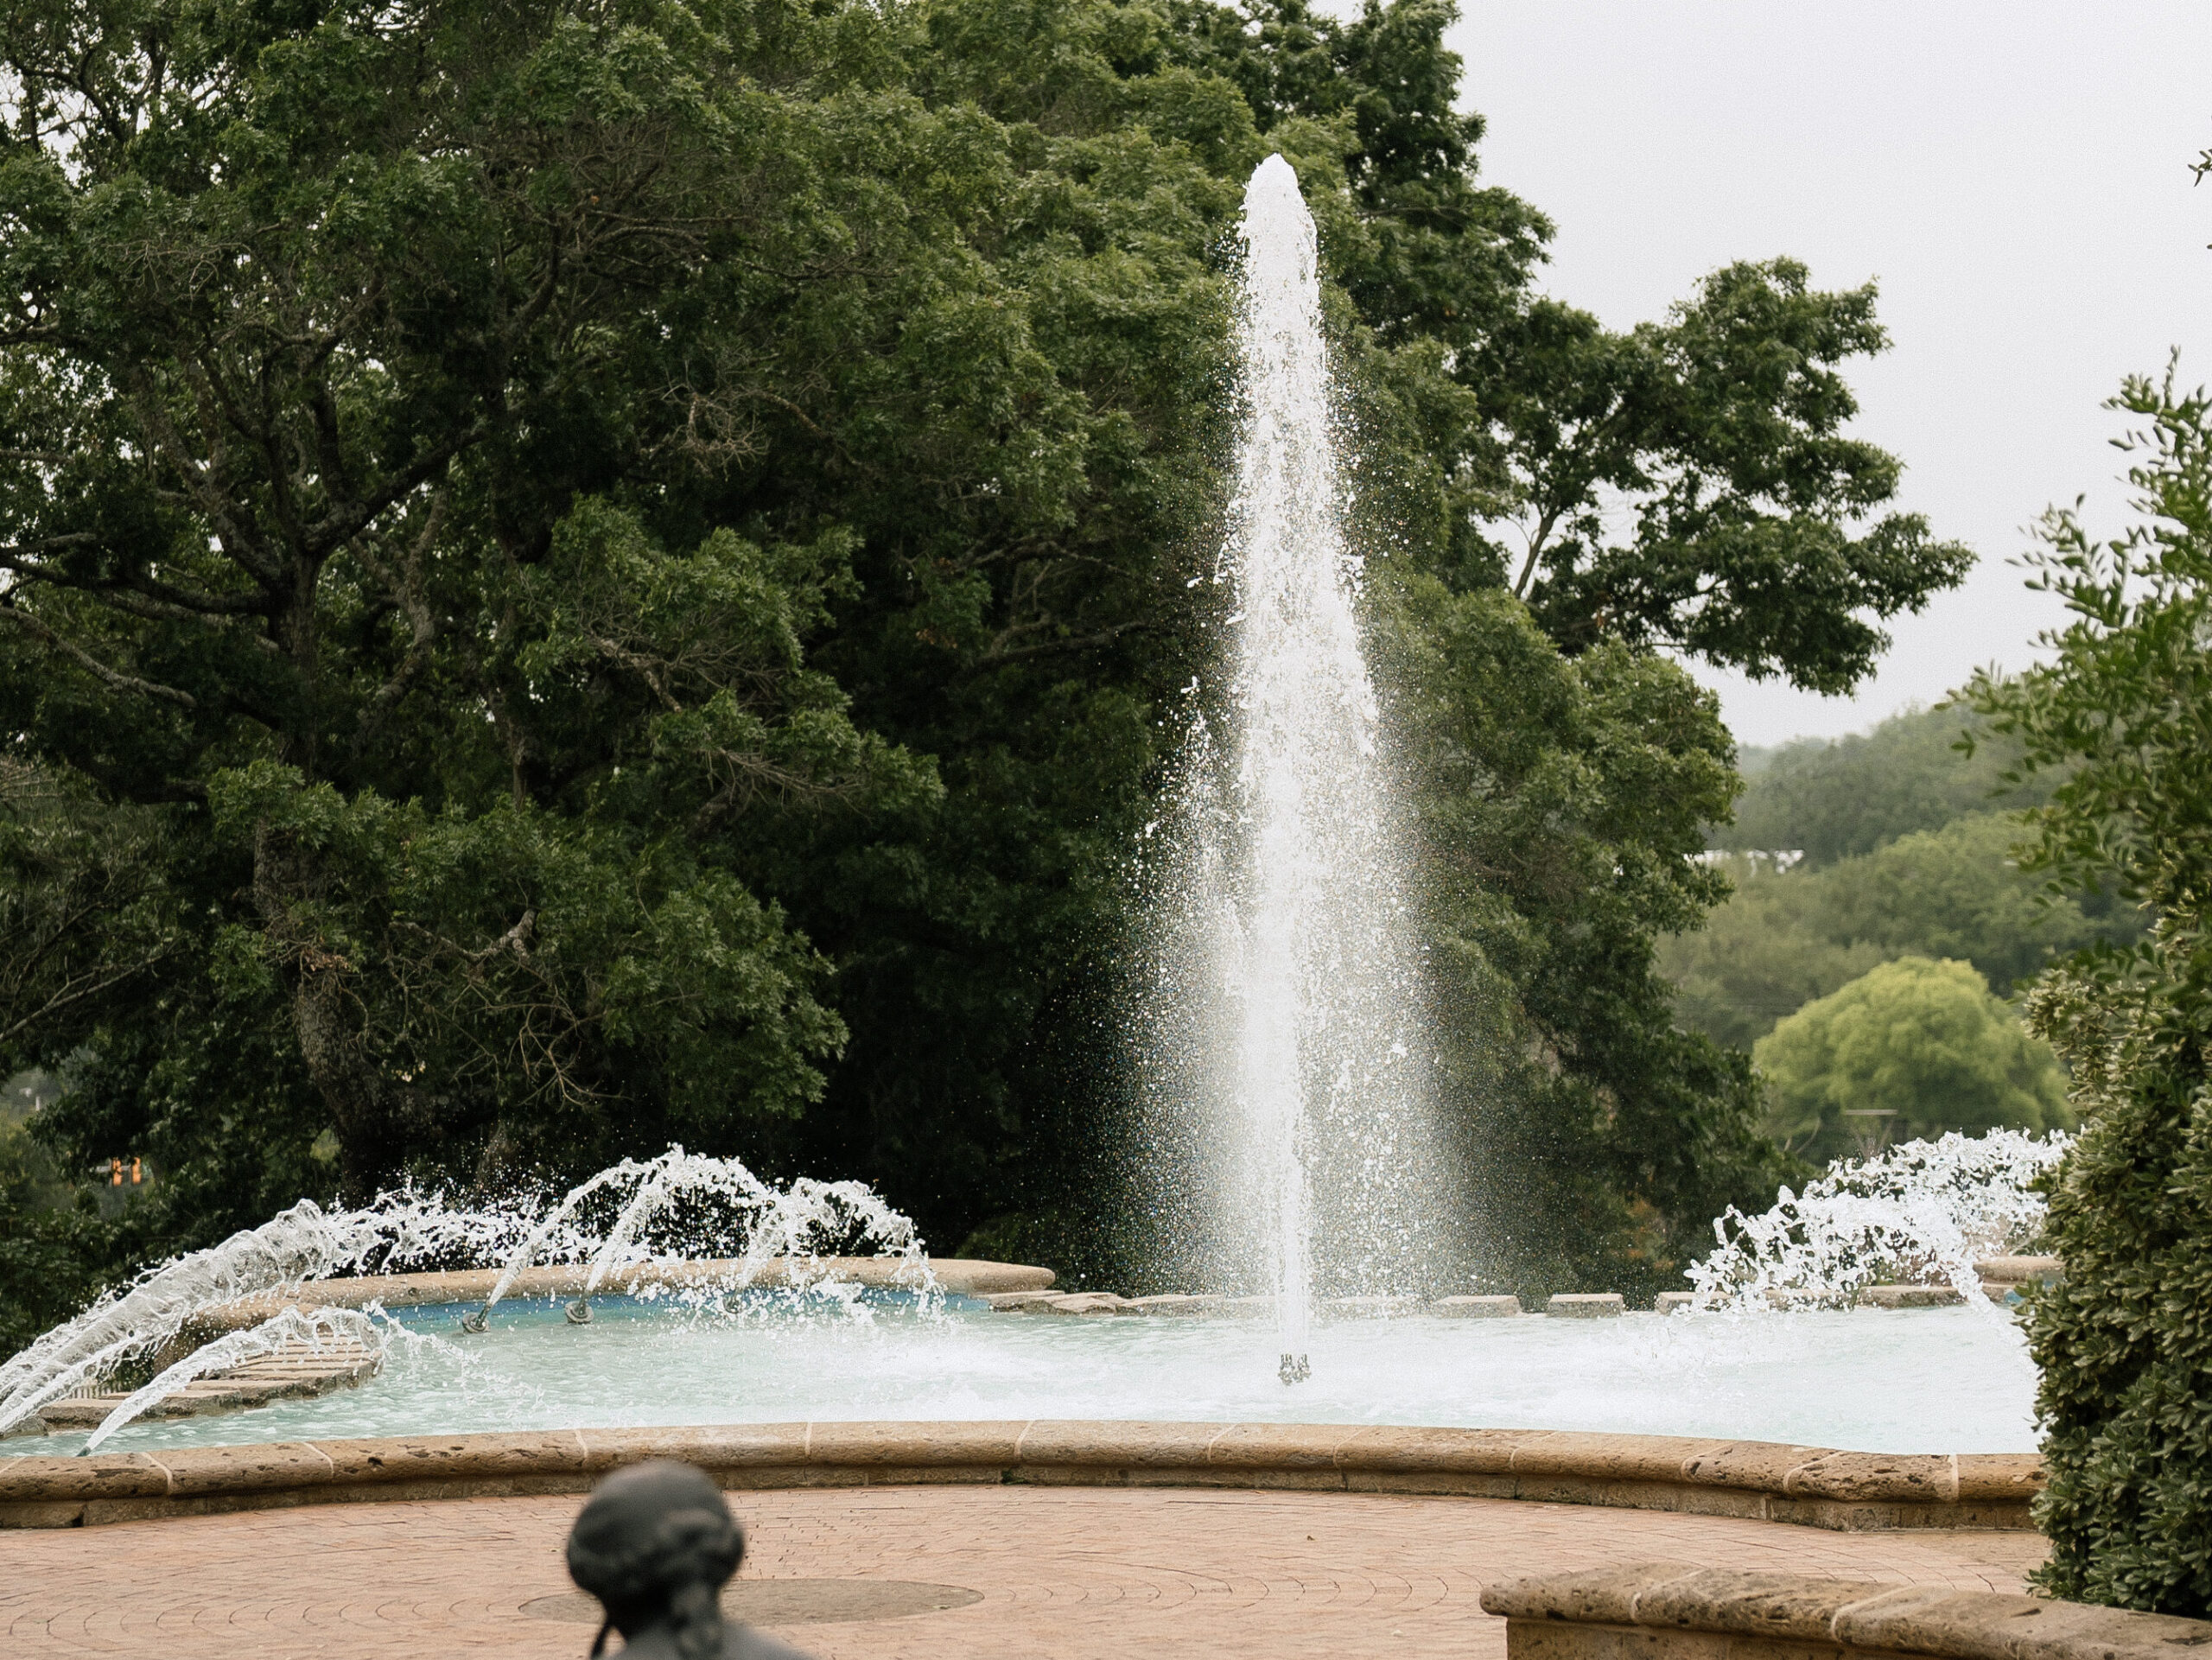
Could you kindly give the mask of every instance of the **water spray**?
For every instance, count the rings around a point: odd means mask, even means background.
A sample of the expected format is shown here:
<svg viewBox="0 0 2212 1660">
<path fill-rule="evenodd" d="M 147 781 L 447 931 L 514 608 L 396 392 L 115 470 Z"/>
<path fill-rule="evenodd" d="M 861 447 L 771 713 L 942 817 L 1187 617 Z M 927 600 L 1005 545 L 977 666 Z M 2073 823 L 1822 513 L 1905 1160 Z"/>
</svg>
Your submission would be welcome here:
<svg viewBox="0 0 2212 1660">
<path fill-rule="evenodd" d="M 263 1306 L 293 1296 L 309 1305 L 315 1283 L 333 1276 L 499 1262 L 503 1269 L 484 1305 L 461 1317 L 463 1331 L 483 1333 L 494 1307 L 532 1262 L 547 1259 L 588 1265 L 582 1293 L 563 1307 L 569 1324 L 590 1324 L 593 1295 L 610 1275 L 650 1262 L 693 1260 L 655 1251 L 643 1242 L 648 1227 L 682 1199 L 705 1199 L 721 1207 L 737 1254 L 720 1266 L 719 1288 L 736 1292 L 757 1283 L 773 1262 L 779 1283 L 800 1294 L 844 1290 L 824 1254 L 855 1239 L 902 1262 L 895 1278 L 932 1305 L 940 1294 L 913 1224 L 861 1183 L 798 1180 L 782 1189 L 760 1180 L 740 1162 L 672 1148 L 654 1160 L 620 1161 L 580 1184 L 542 1217 L 518 1206 L 467 1207 L 411 1193 L 386 1193 L 363 1209 L 328 1213 L 307 1200 L 216 1245 L 160 1263 L 0 1364 L 0 1434 L 28 1421 L 46 1403 L 99 1386 L 118 1373 L 184 1349 L 184 1355 L 122 1402 L 94 1433 L 88 1451 L 181 1384 L 289 1345 L 316 1351 L 335 1342 L 358 1346 L 379 1364 L 392 1328 L 354 1310 L 277 1306 L 257 1326 L 207 1339 L 207 1317 L 250 1299 Z M 583 1221 L 585 1201 L 609 1189 L 626 1196 L 614 1220 L 602 1233 Z"/>
<path fill-rule="evenodd" d="M 1152 906 L 1160 932 L 1154 1047 L 1172 1072 L 1157 1097 L 1210 1119 L 1192 1139 L 1222 1161 L 1211 1181 L 1215 1253 L 1273 1296 L 1283 1383 L 1308 1378 L 1311 1313 L 1319 1291 L 1403 1292 L 1429 1266 L 1415 1242 L 1436 1238 L 1429 1217 L 1439 1186 L 1420 1061 L 1418 963 L 1381 735 L 1381 709 L 1363 658 L 1357 612 L 1362 564 L 1346 537 L 1347 471 L 1340 461 L 1336 395 L 1324 335 L 1317 232 L 1292 167 L 1277 154 L 1254 170 L 1244 195 L 1235 338 L 1238 394 L 1235 487 L 1217 580 L 1234 590 L 1225 624 L 1226 704 L 1208 714 L 1196 699 L 1179 784 L 1171 793 L 1166 875 Z"/>
</svg>

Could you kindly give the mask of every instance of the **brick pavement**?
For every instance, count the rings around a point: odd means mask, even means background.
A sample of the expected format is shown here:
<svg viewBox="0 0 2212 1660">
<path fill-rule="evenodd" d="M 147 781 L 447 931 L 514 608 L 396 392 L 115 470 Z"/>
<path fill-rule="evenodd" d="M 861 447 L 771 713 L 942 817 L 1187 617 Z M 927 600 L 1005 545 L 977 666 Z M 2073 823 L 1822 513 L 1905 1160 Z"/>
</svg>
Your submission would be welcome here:
<svg viewBox="0 0 2212 1660">
<path fill-rule="evenodd" d="M 1654 1560 L 2015 1592 L 2044 1547 L 2031 1533 L 1847 1533 L 1733 1519 L 1485 1499 L 1253 1491 L 947 1486 L 733 1493 L 751 1542 L 742 1577 L 921 1581 L 974 1590 L 981 1600 L 944 1612 L 785 1625 L 778 1633 L 822 1660 L 988 1660 L 1001 1657 L 1241 1656 L 1451 1657 L 1503 1660 L 1504 1624 L 1479 1612 L 1482 1581 L 1516 1573 Z M 309 1657 L 348 1660 L 454 1650 L 489 1656 L 582 1657 L 594 1626 L 523 1612 L 569 1591 L 559 1549 L 579 1498 L 524 1498 L 312 1507 L 0 1536 L 0 1647 L 10 1656 Z"/>
</svg>

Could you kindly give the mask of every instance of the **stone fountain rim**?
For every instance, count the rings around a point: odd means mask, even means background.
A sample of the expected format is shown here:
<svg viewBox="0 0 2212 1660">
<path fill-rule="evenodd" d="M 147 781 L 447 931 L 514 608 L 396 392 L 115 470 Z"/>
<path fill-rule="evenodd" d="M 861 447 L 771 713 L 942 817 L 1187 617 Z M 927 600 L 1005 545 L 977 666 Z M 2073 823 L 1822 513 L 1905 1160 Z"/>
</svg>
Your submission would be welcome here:
<svg viewBox="0 0 2212 1660">
<path fill-rule="evenodd" d="M 2035 1454 L 1887 1455 L 1772 1442 L 1572 1431 L 1378 1426 L 1020 1420 L 996 1421 L 853 1421 L 582 1429 L 270 1442 L 75 1457 L 0 1456 L 0 1528 L 66 1527 L 309 1504 L 437 1499 L 585 1491 L 610 1470 L 649 1456 L 687 1459 L 738 1490 L 953 1484 L 1236 1488 L 1520 1499 L 1730 1517 L 1847 1530 L 2033 1528 L 2029 1503 L 2044 1485 L 2043 1461 Z"/>
<path fill-rule="evenodd" d="M 359 1308 L 376 1301 L 387 1307 L 480 1302 L 488 1298 L 505 1270 L 476 1269 L 318 1279 L 210 1306 L 193 1315 L 194 1327 L 220 1331 L 257 1323 L 282 1307 L 311 1301 L 315 1306 Z M 921 1264 L 899 1256 L 772 1258 L 751 1265 L 747 1283 L 766 1289 L 827 1277 L 873 1288 L 918 1289 Z M 976 1259 L 929 1257 L 925 1263 L 940 1290 L 975 1296 L 1049 1288 L 1056 1277 L 1050 1269 Z M 727 1283 L 747 1267 L 738 1258 L 625 1264 L 608 1270 L 597 1289 L 614 1296 L 655 1286 L 674 1288 Z M 516 1274 L 505 1296 L 512 1300 L 575 1295 L 583 1292 L 591 1271 L 588 1265 L 556 1264 L 525 1268 Z"/>
</svg>

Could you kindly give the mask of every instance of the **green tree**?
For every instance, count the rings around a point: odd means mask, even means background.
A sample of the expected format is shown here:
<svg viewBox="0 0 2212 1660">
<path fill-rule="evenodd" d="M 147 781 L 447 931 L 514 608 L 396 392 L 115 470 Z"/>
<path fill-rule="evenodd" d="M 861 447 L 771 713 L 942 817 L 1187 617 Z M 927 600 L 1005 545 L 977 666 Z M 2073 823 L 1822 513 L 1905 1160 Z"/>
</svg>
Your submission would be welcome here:
<svg viewBox="0 0 2212 1660">
<path fill-rule="evenodd" d="M 2012 855 L 2027 831 L 2014 814 L 1976 813 L 1956 819 L 1939 830 L 1908 834 L 1860 858 L 1844 861 L 1815 878 L 1821 891 L 1821 931 L 1829 938 L 1872 944 L 1891 951 L 1969 961 L 2002 997 L 2031 980 L 2054 960 L 2114 931 L 2089 919 L 2073 898 L 2044 894 L 2040 881 L 2020 870 Z"/>
<path fill-rule="evenodd" d="M 8 276 L 0 395 L 12 442 L 1 481 L 11 730 L 21 752 L 112 805 L 105 849 L 152 837 L 138 910 L 46 904 L 62 932 L 29 961 L 61 989 L 16 1007 L 49 1060 L 88 1044 L 111 1065 L 149 1037 L 139 1005 L 157 968 L 184 966 L 169 995 L 213 1021 L 280 1020 L 311 1096 L 278 1120 L 335 1131 L 347 1185 L 359 1192 L 416 1161 L 574 1161 L 673 1131 L 712 1138 L 746 1116 L 788 1113 L 816 1096 L 844 1029 L 817 996 L 828 966 L 739 874 L 721 834 L 786 807 L 901 799 L 931 788 L 928 770 L 852 728 L 837 688 L 803 665 L 799 641 L 848 575 L 851 535 L 817 510 L 755 520 L 753 537 L 687 512 L 671 488 L 746 453 L 750 411 L 839 350 L 821 337 L 886 279 L 918 285 L 951 327 L 963 301 L 927 251 L 950 205 L 917 181 L 898 210 L 839 181 L 860 123 L 918 114 L 869 92 L 867 45 L 826 19 L 761 19 L 741 50 L 687 17 L 586 10 L 524 22 L 459 8 L 257 17 L 156 3 L 14 18 L 4 41 L 16 101 L 0 194 Z M 906 119 L 903 164 L 926 175 L 959 134 Z M 755 77 L 795 52 L 814 65 L 816 96 L 779 99 Z M 89 1071 L 60 1126 L 110 1119 Z"/>
<path fill-rule="evenodd" d="M 1721 877 L 1691 861 L 1706 817 L 1725 809 L 1736 785 L 1715 699 L 1671 662 L 1612 643 L 1569 658 L 1503 589 L 1456 595 L 1433 576 L 1414 576 L 1393 588 L 1382 667 L 1405 700 L 1400 720 L 1418 747 L 1415 806 L 1431 855 L 1438 1032 L 1449 1099 L 1483 1104 L 1456 1117 L 1476 1184 L 1465 1248 L 1486 1284 L 1533 1292 L 1603 1287 L 1644 1294 L 1674 1282 L 1726 1205 L 1769 1194 L 1788 1168 L 1756 1135 L 1756 1094 L 1745 1059 L 1675 1027 L 1665 984 L 1651 972 L 1655 934 L 1688 922 L 1714 900 Z"/>
<path fill-rule="evenodd" d="M 1754 1046 L 1753 1056 L 1767 1092 L 1767 1132 L 1811 1161 L 1826 1161 L 1857 1150 L 1862 1128 L 1843 1115 L 1857 1110 L 1891 1114 L 1883 1127 L 1894 1140 L 1928 1139 L 1953 1129 L 1977 1133 L 2001 1126 L 2040 1130 L 2073 1127 L 2062 1076 L 2048 1047 L 2028 1034 L 1975 970 L 1967 963 L 1909 956 L 1885 964 L 1789 1017 Z"/>
<path fill-rule="evenodd" d="M 2068 1063 L 2084 1132 L 2052 1180 L 2048 1238 L 2068 1268 L 2065 1283 L 2039 1292 L 2029 1309 L 2029 1345 L 2041 1372 L 2037 1406 L 2050 1483 L 2037 1515 L 2052 1551 L 2039 1582 L 2063 1597 L 2202 1618 L 2212 1612 L 2212 1415 L 2202 1382 L 2212 1364 L 2212 956 L 2203 927 L 2212 889 L 2212 399 L 2178 389 L 2171 369 L 2164 384 L 2131 379 L 2115 404 L 2137 423 L 2126 437 L 2138 520 L 2116 539 L 2097 542 L 2073 512 L 2047 518 L 2033 583 L 2063 600 L 2071 620 L 2044 639 L 2051 659 L 2017 677 L 1978 679 L 1972 696 L 1999 733 L 2021 746 L 2023 769 L 2054 780 L 2050 803 L 2036 816 L 2036 868 L 2063 888 L 2115 891 L 2155 919 L 2147 939 L 2082 954 L 2040 982 L 2028 1000 L 2029 1020 Z"/>
</svg>

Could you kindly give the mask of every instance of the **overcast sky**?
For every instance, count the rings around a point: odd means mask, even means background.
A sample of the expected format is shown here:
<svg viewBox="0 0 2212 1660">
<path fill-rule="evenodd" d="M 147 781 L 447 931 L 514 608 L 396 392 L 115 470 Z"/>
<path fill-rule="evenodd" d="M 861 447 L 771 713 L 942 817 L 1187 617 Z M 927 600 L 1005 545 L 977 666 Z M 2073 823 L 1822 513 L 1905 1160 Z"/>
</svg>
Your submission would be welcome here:
<svg viewBox="0 0 2212 1660">
<path fill-rule="evenodd" d="M 1904 459 L 1904 504 L 1982 556 L 1965 586 L 1891 625 L 1896 645 L 1856 698 L 1834 701 L 1696 670 L 1721 690 L 1728 722 L 1746 744 L 1861 730 L 1910 702 L 1935 702 L 1981 663 L 2021 665 L 2054 611 L 2007 563 L 2044 506 L 2087 493 L 2097 523 L 2115 526 L 2124 499 L 2107 399 L 2126 372 L 2158 371 L 2175 346 L 2190 384 L 2212 380 L 2212 182 L 2193 188 L 2190 165 L 2212 142 L 2212 3 L 2036 3 L 1990 0 L 1467 0 L 1451 42 L 1467 61 L 1463 101 L 1488 118 L 1483 176 L 1529 199 L 1558 223 L 1547 288 L 1618 327 L 1656 315 L 1717 264 L 1785 253 L 1805 260 L 1823 288 L 1878 280 L 1892 350 L 1853 372 L 1863 408 L 1856 430 Z"/>
</svg>

